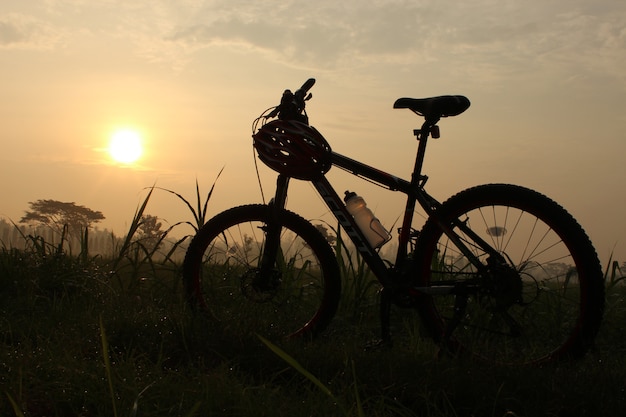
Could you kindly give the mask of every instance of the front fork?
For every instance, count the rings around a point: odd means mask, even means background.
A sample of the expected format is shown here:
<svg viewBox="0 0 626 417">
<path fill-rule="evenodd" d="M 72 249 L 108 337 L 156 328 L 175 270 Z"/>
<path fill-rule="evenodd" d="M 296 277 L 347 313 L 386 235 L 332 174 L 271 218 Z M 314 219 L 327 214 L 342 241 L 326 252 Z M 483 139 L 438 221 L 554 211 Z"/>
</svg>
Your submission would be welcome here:
<svg viewBox="0 0 626 417">
<path fill-rule="evenodd" d="M 289 181 L 289 177 L 280 174 L 277 179 L 277 186 L 275 196 L 268 204 L 268 220 L 265 226 L 265 243 L 260 265 L 260 277 L 269 277 L 274 269 L 275 263 L 277 258 L 280 245 L 280 238 L 282 225 L 280 219 L 286 204 L 287 193 Z"/>
</svg>

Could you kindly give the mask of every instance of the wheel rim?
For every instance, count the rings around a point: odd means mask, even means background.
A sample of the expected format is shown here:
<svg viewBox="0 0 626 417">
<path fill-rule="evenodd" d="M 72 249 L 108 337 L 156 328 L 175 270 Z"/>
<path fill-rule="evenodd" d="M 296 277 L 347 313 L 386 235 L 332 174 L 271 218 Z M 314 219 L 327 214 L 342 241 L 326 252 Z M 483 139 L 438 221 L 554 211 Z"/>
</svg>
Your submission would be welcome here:
<svg viewBox="0 0 626 417">
<path fill-rule="evenodd" d="M 197 264 L 193 272 L 193 292 L 198 301 L 217 321 L 225 331 L 240 334 L 260 334 L 266 337 L 275 338 L 302 336 L 311 332 L 318 320 L 325 296 L 324 272 L 316 254 L 302 237 L 288 228 L 283 228 L 278 259 L 270 274 L 260 274 L 259 261 L 264 248 L 264 222 L 253 220 L 233 224 L 206 238 L 201 256 L 202 262 Z"/>
<path fill-rule="evenodd" d="M 468 210 L 460 219 L 474 232 L 496 249 L 501 256 L 499 266 L 494 266 L 494 261 L 476 245 L 470 245 L 470 239 L 456 228 L 462 239 L 471 248 L 472 254 L 487 266 L 487 273 L 480 273 L 445 235 L 440 234 L 427 257 L 432 261 L 427 273 L 432 284 L 460 281 L 476 285 L 481 288 L 467 292 L 467 297 L 457 296 L 433 297 L 432 313 L 441 324 L 439 337 L 453 350 L 466 350 L 481 358 L 494 362 L 509 363 L 529 363 L 547 361 L 566 351 L 579 332 L 581 312 L 581 280 L 577 273 L 576 260 L 566 243 L 555 229 L 530 212 L 508 206 L 489 205 Z"/>
</svg>

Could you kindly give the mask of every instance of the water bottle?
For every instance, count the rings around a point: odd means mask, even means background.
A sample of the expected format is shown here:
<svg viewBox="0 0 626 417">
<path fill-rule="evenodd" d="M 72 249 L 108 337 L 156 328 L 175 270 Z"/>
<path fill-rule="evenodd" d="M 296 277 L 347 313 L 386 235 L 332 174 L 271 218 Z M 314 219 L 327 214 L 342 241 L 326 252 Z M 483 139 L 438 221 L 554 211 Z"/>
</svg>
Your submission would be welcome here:
<svg viewBox="0 0 626 417">
<path fill-rule="evenodd" d="M 367 206 L 363 198 L 354 193 L 346 190 L 344 199 L 348 212 L 354 217 L 359 228 L 363 233 L 372 247 L 374 248 L 378 248 L 391 239 L 391 235 L 382 225 Z"/>
</svg>

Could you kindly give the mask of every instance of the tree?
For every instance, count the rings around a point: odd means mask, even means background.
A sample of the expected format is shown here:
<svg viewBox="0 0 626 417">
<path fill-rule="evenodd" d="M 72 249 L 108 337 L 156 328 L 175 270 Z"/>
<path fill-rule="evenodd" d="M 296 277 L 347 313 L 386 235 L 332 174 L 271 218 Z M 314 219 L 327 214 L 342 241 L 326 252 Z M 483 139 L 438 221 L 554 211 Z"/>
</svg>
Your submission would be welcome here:
<svg viewBox="0 0 626 417">
<path fill-rule="evenodd" d="M 73 202 L 63 202 L 55 200 L 39 200 L 29 203 L 30 210 L 25 212 L 25 215 L 20 219 L 20 223 L 35 225 L 43 225 L 49 227 L 60 234 L 66 226 L 68 234 L 74 237 L 80 237 L 82 232 L 93 224 L 105 219 L 104 215 L 99 211 L 94 211 L 86 207 L 77 205 Z"/>
<path fill-rule="evenodd" d="M 153 216 L 149 214 L 144 214 L 141 218 L 137 229 L 135 241 L 142 241 L 146 246 L 151 247 L 160 243 L 161 240 L 166 232 L 161 229 L 162 225 L 157 216 Z"/>
<path fill-rule="evenodd" d="M 324 237 L 326 240 L 330 245 L 334 245 L 336 241 L 337 237 L 329 233 L 328 228 L 322 224 L 316 224 L 315 227 Z"/>
</svg>

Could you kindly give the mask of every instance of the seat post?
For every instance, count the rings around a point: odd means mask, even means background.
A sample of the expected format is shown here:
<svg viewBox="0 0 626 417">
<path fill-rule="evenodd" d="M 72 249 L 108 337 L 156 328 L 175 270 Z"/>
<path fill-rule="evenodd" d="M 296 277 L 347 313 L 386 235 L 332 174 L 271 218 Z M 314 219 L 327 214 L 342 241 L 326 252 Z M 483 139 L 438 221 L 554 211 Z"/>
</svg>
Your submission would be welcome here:
<svg viewBox="0 0 626 417">
<path fill-rule="evenodd" d="M 422 125 L 421 129 L 415 129 L 413 132 L 416 138 L 419 143 L 413 172 L 412 177 L 412 185 L 415 186 L 419 185 L 423 178 L 421 174 L 422 169 L 426 150 L 426 146 L 428 139 L 431 126 L 435 124 L 427 120 Z"/>
</svg>

